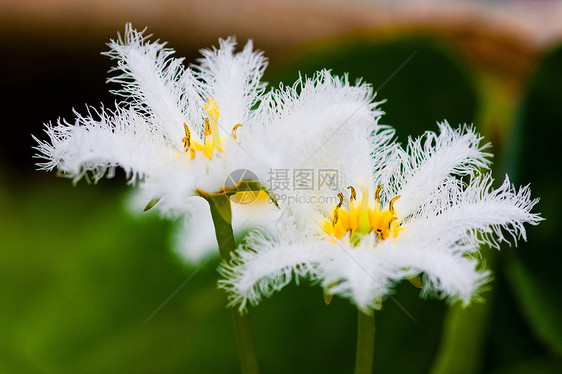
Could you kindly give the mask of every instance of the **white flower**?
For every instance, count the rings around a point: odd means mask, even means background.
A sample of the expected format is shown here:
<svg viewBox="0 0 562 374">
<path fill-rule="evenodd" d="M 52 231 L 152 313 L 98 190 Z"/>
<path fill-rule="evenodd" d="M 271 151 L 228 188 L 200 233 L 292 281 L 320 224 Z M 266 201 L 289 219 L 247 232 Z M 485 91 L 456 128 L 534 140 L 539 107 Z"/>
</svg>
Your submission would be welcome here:
<svg viewBox="0 0 562 374">
<path fill-rule="evenodd" d="M 160 199 L 155 207 L 168 216 L 184 216 L 189 223 L 186 230 L 198 236 L 179 234 L 186 247 L 185 257 L 193 260 L 205 255 L 204 247 L 212 248 L 214 240 L 209 209 L 197 194 L 223 193 L 234 187 L 225 182 L 230 174 L 241 169 L 251 171 L 262 186 L 268 187 L 267 180 L 272 169 L 296 169 L 307 159 L 316 159 L 315 151 L 339 128 L 353 128 L 358 121 L 374 121 L 378 116 L 370 87 L 363 84 L 351 87 L 346 78 L 335 78 L 327 71 L 322 71 L 310 78 L 302 77 L 292 86 L 266 92 L 266 85 L 260 82 L 267 62 L 262 53 L 254 51 L 250 40 L 240 52 L 235 52 L 235 38 L 221 39 L 219 49 L 203 50 L 199 64 L 184 68 L 183 59 L 172 57 L 174 51 L 158 41 L 150 43 L 145 36 L 128 25 L 124 37 L 109 43 L 111 50 L 105 54 L 117 61 L 116 74 L 108 82 L 120 84 L 121 88 L 115 92 L 123 98 L 114 110 L 89 108 L 86 114 L 77 114 L 74 123 L 60 120 L 55 124 L 47 124 L 48 141 L 38 141 L 38 156 L 46 161 L 38 165 L 45 170 L 58 169 L 60 173 L 77 181 L 90 174 L 96 182 L 104 176 L 112 177 L 117 166 L 124 170 L 130 183 L 138 186 L 143 206 L 153 199 Z M 262 210 L 257 208 L 244 216 L 234 209 L 233 215 L 240 228 L 255 224 L 256 219 L 249 219 Z M 266 212 L 273 211 L 266 200 L 262 199 Z M 266 224 L 271 218 L 263 218 L 258 222 Z"/>
<path fill-rule="evenodd" d="M 243 310 L 247 303 L 257 304 L 263 296 L 269 296 L 289 283 L 292 278 L 308 277 L 321 283 L 327 296 L 338 295 L 349 298 L 365 313 L 379 308 L 383 297 L 390 293 L 394 284 L 404 278 L 421 287 L 423 295 L 432 294 L 467 304 L 478 295 L 479 288 L 489 280 L 489 274 L 475 257 L 481 244 L 496 246 L 501 242 L 526 236 L 523 223 L 537 224 L 542 218 L 529 212 L 538 200 L 531 200 L 529 187 L 514 189 L 507 178 L 499 188 L 492 189 L 492 177 L 479 171 L 489 167 L 488 155 L 480 145 L 481 138 L 469 126 L 453 130 L 447 123 L 439 124 L 440 135 L 430 132 L 416 140 L 409 139 L 406 151 L 390 140 L 388 130 L 374 132 L 371 143 L 374 148 L 372 154 L 346 140 L 347 149 L 332 156 L 340 162 L 348 162 L 347 181 L 351 186 L 338 194 L 338 203 L 329 206 L 318 204 L 313 207 L 290 207 L 285 210 L 274 233 L 253 232 L 230 264 L 224 264 L 221 271 L 225 277 L 219 284 L 230 292 L 231 303 Z M 370 168 L 373 173 L 365 174 Z"/>
<path fill-rule="evenodd" d="M 189 212 L 184 215 L 176 227 L 172 237 L 171 245 L 186 263 L 197 265 L 218 255 L 217 246 L 212 219 L 207 202 L 202 199 L 192 199 Z M 232 225 L 234 233 L 239 236 L 254 228 L 259 227 L 268 230 L 272 229 L 281 212 L 274 204 L 268 203 L 264 198 L 260 198 L 253 202 L 248 204 L 232 204 Z"/>
</svg>

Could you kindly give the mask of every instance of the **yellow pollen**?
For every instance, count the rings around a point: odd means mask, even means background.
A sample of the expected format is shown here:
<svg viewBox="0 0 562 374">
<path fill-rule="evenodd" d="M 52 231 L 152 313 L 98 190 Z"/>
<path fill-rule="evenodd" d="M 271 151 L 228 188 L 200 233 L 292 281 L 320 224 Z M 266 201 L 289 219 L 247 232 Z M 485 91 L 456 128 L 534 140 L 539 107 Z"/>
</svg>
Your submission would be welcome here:
<svg viewBox="0 0 562 374">
<path fill-rule="evenodd" d="M 205 118 L 205 125 L 204 136 L 206 137 L 211 135 L 212 134 L 212 130 L 210 126 L 209 119 L 207 118 Z"/>
<path fill-rule="evenodd" d="M 191 145 L 191 133 L 187 125 L 184 122 L 184 127 L 186 135 L 182 140 L 182 141 L 184 144 L 184 149 L 186 152 L 190 149 Z"/>
<path fill-rule="evenodd" d="M 205 118 L 204 142 L 204 147 L 203 152 L 209 159 L 212 154 L 213 146 L 213 144 L 211 139 L 212 133 L 212 129 L 209 123 L 209 119 Z"/>
<path fill-rule="evenodd" d="M 375 193 L 374 197 L 376 202 L 380 204 L 380 192 L 383 186 L 384 185 L 379 185 L 376 190 Z"/>
<path fill-rule="evenodd" d="M 206 110 L 209 116 L 208 120 L 206 118 L 206 125 L 209 120 L 210 122 L 210 126 L 212 130 L 212 146 L 217 148 L 220 144 L 219 131 L 218 121 L 219 115 L 219 108 L 217 103 L 214 98 L 210 98 L 205 106 L 205 110 Z"/>
<path fill-rule="evenodd" d="M 382 210 L 380 203 L 380 196 L 382 185 L 377 188 L 375 195 L 375 201 L 374 206 L 369 203 L 369 199 L 368 188 L 360 188 L 362 196 L 360 205 L 356 207 L 354 204 L 356 197 L 355 189 L 351 186 L 347 188 L 351 190 L 351 196 L 349 202 L 349 208 L 343 207 L 343 193 L 338 194 L 340 201 L 335 207 L 331 218 L 326 219 L 322 226 L 325 232 L 336 239 L 340 239 L 349 233 L 349 238 L 352 244 L 357 245 L 363 236 L 367 235 L 372 232 L 375 233 L 379 241 L 385 240 L 391 235 L 396 238 L 401 228 L 398 218 L 394 209 L 394 204 L 400 196 L 393 197 L 390 202 L 387 210 Z"/>
<path fill-rule="evenodd" d="M 391 200 L 389 204 L 389 209 L 390 213 L 394 216 L 394 208 L 393 206 L 396 200 L 398 200 L 401 196 L 402 195 L 398 195 L 392 199 Z"/>
<path fill-rule="evenodd" d="M 184 122 L 184 128 L 186 136 L 182 139 L 182 141 L 184 145 L 184 150 L 186 153 L 190 152 L 190 157 L 191 161 L 193 159 L 195 155 L 195 151 L 191 144 L 191 133 L 187 125 Z"/>
<path fill-rule="evenodd" d="M 335 209 L 334 210 L 333 216 L 332 225 L 336 225 L 336 224 L 338 221 L 339 211 L 343 203 L 343 195 L 342 193 L 338 193 L 338 197 L 340 200 Z"/>
<path fill-rule="evenodd" d="M 215 149 L 223 153 L 221 146 L 221 140 L 219 136 L 218 117 L 219 119 L 219 108 L 217 103 L 212 97 L 204 106 L 205 109 L 208 115 L 204 120 L 205 124 L 205 129 L 203 134 L 204 138 L 202 142 L 192 139 L 191 132 L 188 126 L 184 122 L 185 136 L 182 140 L 185 152 L 190 154 L 190 159 L 193 160 L 195 156 L 196 152 L 202 152 L 207 158 L 211 159 L 212 156 Z M 237 127 L 242 126 L 238 123 L 233 130 L 234 132 Z"/>
<path fill-rule="evenodd" d="M 350 202 L 354 200 L 356 200 L 356 192 L 353 186 L 349 186 L 346 188 L 351 190 L 351 193 Z"/>
<path fill-rule="evenodd" d="M 337 203 L 337 208 L 341 208 L 341 207 L 343 203 L 344 197 L 343 199 L 343 195 L 340 191 L 340 193 L 337 194 L 339 195 L 337 195 L 340 200 L 338 204 Z"/>
<path fill-rule="evenodd" d="M 234 140 L 237 140 L 236 132 L 238 128 L 242 126 L 241 124 L 238 124 L 234 126 L 231 132 L 231 135 Z"/>
<path fill-rule="evenodd" d="M 356 192 L 354 187 L 353 186 L 349 186 L 346 188 L 351 190 L 351 194 L 349 202 L 349 212 L 351 213 L 355 212 L 355 206 L 354 202 L 356 199 Z"/>
</svg>

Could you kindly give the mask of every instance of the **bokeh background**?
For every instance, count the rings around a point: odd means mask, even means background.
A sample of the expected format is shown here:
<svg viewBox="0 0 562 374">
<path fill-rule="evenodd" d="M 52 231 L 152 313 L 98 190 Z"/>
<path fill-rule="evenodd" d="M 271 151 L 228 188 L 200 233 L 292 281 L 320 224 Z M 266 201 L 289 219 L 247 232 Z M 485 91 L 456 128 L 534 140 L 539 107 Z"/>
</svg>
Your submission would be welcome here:
<svg viewBox="0 0 562 374">
<path fill-rule="evenodd" d="M 112 106 L 115 100 L 105 82 L 113 62 L 100 54 L 128 21 L 168 42 L 188 64 L 196 61 L 198 50 L 217 44 L 217 38 L 235 34 L 242 43 L 249 38 L 271 58 L 265 79 L 274 87 L 283 82 L 290 85 L 297 77 L 325 67 L 370 82 L 386 100 L 382 122 L 396 127 L 400 141 L 436 128 L 436 122 L 446 119 L 452 124 L 473 123 L 493 146 L 495 178 L 501 180 L 506 171 L 517 185 L 531 183 L 533 195 L 542 198 L 536 209 L 547 219 L 537 227 L 528 227 L 528 241 L 515 247 L 503 246 L 501 252 L 482 247 L 483 258 L 494 270 L 495 278 L 483 302 L 463 310 L 436 300 L 423 300 L 408 282 L 398 285 L 393 300 L 387 300 L 377 316 L 375 371 L 381 373 L 562 373 L 562 297 L 560 284 L 561 246 L 558 237 L 561 222 L 562 160 L 560 144 L 562 117 L 562 5 L 553 1 L 405 1 L 241 1 L 211 0 L 203 2 L 145 1 L 0 0 L 0 63 L 2 98 L 0 165 L 0 367 L 1 373 L 235 373 L 239 371 L 233 329 L 223 293 L 216 288 L 218 257 L 197 268 L 184 266 L 169 248 L 174 224 L 151 213 L 132 217 L 125 208 L 128 191 L 123 174 L 90 186 L 84 180 L 76 185 L 51 173 L 35 171 L 32 133 L 41 138 L 43 123 L 62 117 L 72 119 L 72 108 L 82 111 L 86 104 Z M 289 287 L 250 311 L 263 373 L 345 373 L 353 370 L 356 314 L 350 302 L 337 298 L 326 307 L 320 289 L 305 282 Z"/>
</svg>

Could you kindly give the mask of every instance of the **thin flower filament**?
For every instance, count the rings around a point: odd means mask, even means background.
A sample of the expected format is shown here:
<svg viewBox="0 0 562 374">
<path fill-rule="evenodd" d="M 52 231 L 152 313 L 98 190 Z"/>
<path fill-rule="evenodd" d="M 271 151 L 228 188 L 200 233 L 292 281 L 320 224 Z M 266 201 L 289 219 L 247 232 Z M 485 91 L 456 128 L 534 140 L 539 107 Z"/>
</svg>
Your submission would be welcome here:
<svg viewBox="0 0 562 374">
<path fill-rule="evenodd" d="M 374 196 L 375 201 L 374 205 L 370 204 L 368 188 L 361 188 L 362 194 L 361 202 L 356 205 L 356 192 L 353 186 L 348 187 L 351 191 L 348 207 L 343 206 L 344 198 L 342 193 L 338 194 L 340 201 L 335 208 L 331 216 L 326 219 L 322 226 L 325 233 L 334 238 L 342 239 L 347 233 L 351 242 L 355 245 L 359 244 L 362 237 L 372 232 L 376 235 L 379 241 L 383 241 L 392 235 L 395 239 L 401 229 L 398 219 L 395 213 L 393 205 L 400 196 L 394 197 L 390 202 L 387 210 L 382 210 L 379 194 L 382 187 L 381 184 L 377 189 Z"/>
<path fill-rule="evenodd" d="M 218 104 L 213 97 L 207 101 L 204 107 L 208 115 L 204 120 L 205 122 L 204 138 L 202 142 L 193 139 L 189 127 L 184 123 L 185 136 L 182 140 L 184 147 L 184 151 L 189 154 L 192 161 L 195 158 L 196 152 L 201 152 L 210 160 L 215 151 L 224 152 L 221 146 L 223 142 L 219 135 L 219 129 L 218 120 L 220 113 Z M 232 130 L 231 136 L 236 141 L 236 130 L 242 125 L 237 123 Z"/>
</svg>

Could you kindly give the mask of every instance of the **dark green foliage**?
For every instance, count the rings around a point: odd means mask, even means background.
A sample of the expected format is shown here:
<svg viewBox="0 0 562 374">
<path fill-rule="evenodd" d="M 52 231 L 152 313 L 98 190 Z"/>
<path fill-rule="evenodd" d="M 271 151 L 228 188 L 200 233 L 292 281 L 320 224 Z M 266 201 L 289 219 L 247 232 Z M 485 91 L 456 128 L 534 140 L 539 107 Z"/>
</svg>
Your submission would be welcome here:
<svg viewBox="0 0 562 374">
<path fill-rule="evenodd" d="M 507 265 L 507 276 L 514 290 L 514 294 L 524 315 L 536 337 L 546 344 L 550 350 L 562 356 L 562 302 L 560 282 L 560 266 L 562 259 L 558 234 L 562 225 L 562 200 L 560 192 L 562 188 L 562 153 L 560 149 L 560 139 L 562 139 L 562 47 L 548 53 L 531 79 L 518 121 L 522 130 L 520 167 L 518 183 L 531 183 L 533 195 L 541 198 L 536 208 L 546 220 L 528 232 L 528 243 L 521 243 L 515 255 Z"/>
<path fill-rule="evenodd" d="M 383 43 L 379 41 L 357 40 L 314 48 L 280 62 L 274 61 L 265 78 L 275 88 L 280 81 L 289 86 L 297 79 L 300 73 L 310 77 L 318 70 L 328 69 L 338 76 L 349 72 L 350 83 L 359 80 L 371 84 L 377 93 L 376 101 L 387 100 L 381 107 L 385 113 L 380 122 L 395 127 L 400 141 L 404 144 L 408 136 L 416 137 L 430 130 L 434 132 L 437 128 L 436 123 L 446 119 L 454 128 L 459 124 L 472 123 L 475 117 L 476 107 L 476 94 L 467 74 L 466 67 L 455 58 L 455 54 L 444 46 L 424 38 Z"/>
</svg>

